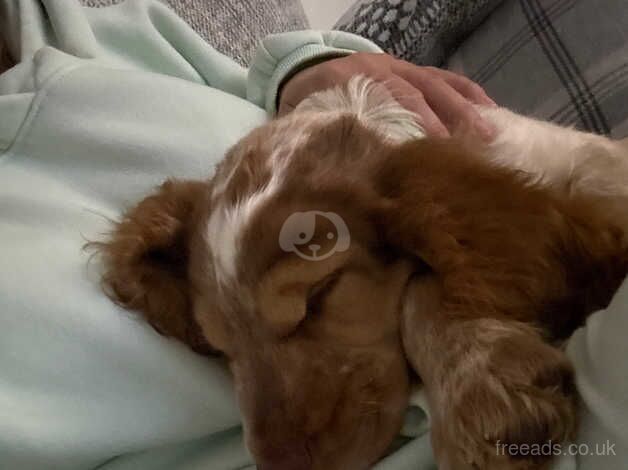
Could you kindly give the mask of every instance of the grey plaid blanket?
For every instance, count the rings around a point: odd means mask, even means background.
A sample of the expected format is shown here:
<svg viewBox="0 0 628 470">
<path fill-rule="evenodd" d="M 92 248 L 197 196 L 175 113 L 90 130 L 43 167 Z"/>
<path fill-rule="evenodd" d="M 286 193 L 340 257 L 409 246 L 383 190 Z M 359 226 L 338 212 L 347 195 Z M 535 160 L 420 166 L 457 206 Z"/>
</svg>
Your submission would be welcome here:
<svg viewBox="0 0 628 470">
<path fill-rule="evenodd" d="M 522 113 L 591 131 L 619 137 L 628 137 L 628 2 L 624 0 L 506 0 L 492 3 L 487 0 L 452 1 L 448 0 L 362 0 L 341 21 L 340 28 L 362 34 L 376 41 L 389 52 L 418 64 L 441 65 L 440 51 L 448 55 L 443 65 L 467 75 L 480 83 L 498 103 Z M 373 18 L 372 9 L 384 6 L 389 11 L 407 4 L 416 6 L 415 10 L 405 12 L 418 32 L 414 40 L 399 17 L 386 26 L 390 35 L 369 34 L 373 25 L 377 23 L 379 32 L 385 23 L 384 18 L 393 18 L 386 11 Z M 408 45 L 408 40 L 426 43 Z M 470 25 L 475 28 L 467 37 Z M 365 20 L 370 25 L 361 28 Z M 371 11 L 363 12 L 371 4 Z"/>
</svg>

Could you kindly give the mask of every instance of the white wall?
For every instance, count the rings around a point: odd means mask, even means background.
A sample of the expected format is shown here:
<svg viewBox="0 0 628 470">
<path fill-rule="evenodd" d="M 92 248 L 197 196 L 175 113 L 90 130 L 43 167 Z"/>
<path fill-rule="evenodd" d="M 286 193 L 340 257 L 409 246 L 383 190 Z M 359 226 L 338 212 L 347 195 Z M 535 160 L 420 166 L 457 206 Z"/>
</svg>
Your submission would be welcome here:
<svg viewBox="0 0 628 470">
<path fill-rule="evenodd" d="M 302 3 L 307 16 L 313 29 L 330 29 L 341 16 L 356 0 L 302 0 Z"/>
</svg>

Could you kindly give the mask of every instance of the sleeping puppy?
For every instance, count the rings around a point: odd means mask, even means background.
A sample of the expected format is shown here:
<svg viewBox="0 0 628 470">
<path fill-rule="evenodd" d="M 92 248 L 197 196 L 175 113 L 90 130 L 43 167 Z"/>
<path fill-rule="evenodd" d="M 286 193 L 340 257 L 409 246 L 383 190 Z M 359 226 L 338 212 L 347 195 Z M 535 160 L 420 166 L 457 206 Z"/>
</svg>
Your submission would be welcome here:
<svg viewBox="0 0 628 470">
<path fill-rule="evenodd" d="M 627 197 L 628 150 L 625 144 L 530 120 L 497 108 L 480 110 L 500 129 L 496 140 L 488 146 L 467 135 L 450 141 L 424 139 L 414 116 L 399 106 L 384 88 L 358 76 L 346 86 L 312 95 L 291 114 L 256 129 L 232 148 L 211 179 L 204 181 L 169 181 L 129 211 L 115 227 L 109 240 L 98 245 L 104 260 L 103 286 L 116 302 L 140 312 L 158 331 L 183 341 L 199 352 L 218 351 L 228 358 L 244 423 L 246 441 L 260 469 L 366 469 L 384 454 L 398 430 L 409 393 L 407 358 L 424 383 L 432 410 L 432 438 L 440 468 L 539 468 L 547 462 L 514 455 L 497 455 L 495 444 L 559 442 L 573 435 L 577 421 L 571 366 L 556 344 L 582 323 L 588 313 L 607 304 L 627 270 L 626 218 L 620 210 Z"/>
</svg>

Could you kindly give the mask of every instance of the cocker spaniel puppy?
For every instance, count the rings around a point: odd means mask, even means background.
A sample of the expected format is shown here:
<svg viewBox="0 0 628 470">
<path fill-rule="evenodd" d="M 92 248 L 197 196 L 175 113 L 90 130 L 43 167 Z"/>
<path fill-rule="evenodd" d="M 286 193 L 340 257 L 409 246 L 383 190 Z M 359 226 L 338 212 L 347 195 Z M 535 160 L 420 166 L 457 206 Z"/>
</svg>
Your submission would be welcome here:
<svg viewBox="0 0 628 470">
<path fill-rule="evenodd" d="M 187 343 L 199 352 L 217 351 L 228 357 L 242 413 L 247 444 L 261 470 L 366 469 L 384 454 L 399 428 L 408 397 L 409 362 L 423 382 L 431 405 L 433 443 L 440 468 L 463 469 L 541 468 L 544 459 L 495 453 L 495 443 L 539 443 L 569 439 L 578 423 L 571 365 L 558 346 L 593 310 L 605 306 L 625 275 L 628 259 L 624 205 L 627 201 L 628 145 L 518 116 L 503 109 L 479 109 L 499 129 L 496 140 L 488 145 L 467 134 L 446 141 L 424 138 L 415 117 L 397 104 L 383 87 L 358 76 L 346 86 L 314 94 L 289 115 L 254 130 L 233 147 L 212 177 L 204 181 L 169 181 L 126 213 L 100 248 L 104 262 L 103 284 L 114 300 L 141 313 L 158 331 Z"/>
</svg>

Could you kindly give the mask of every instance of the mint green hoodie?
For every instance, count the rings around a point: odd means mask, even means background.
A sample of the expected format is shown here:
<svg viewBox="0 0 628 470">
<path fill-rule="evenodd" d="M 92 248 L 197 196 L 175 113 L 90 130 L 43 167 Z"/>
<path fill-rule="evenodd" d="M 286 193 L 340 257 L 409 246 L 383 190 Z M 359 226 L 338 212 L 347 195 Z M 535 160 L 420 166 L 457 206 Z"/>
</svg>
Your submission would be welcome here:
<svg viewBox="0 0 628 470">
<path fill-rule="evenodd" d="M 71 0 L 0 0 L 0 26 L 9 39 L 9 47 L 20 63 L 0 76 L 0 470 L 87 469 L 198 469 L 223 470 L 249 467 L 251 460 L 244 447 L 230 379 L 223 362 L 198 356 L 177 342 L 161 337 L 135 316 L 115 306 L 100 292 L 97 269 L 88 269 L 88 255 L 81 250 L 85 239 L 98 239 L 125 208 L 136 202 L 167 177 L 200 178 L 208 176 L 225 151 L 250 129 L 264 122 L 275 107 L 278 86 L 287 75 L 310 60 L 379 49 L 368 41 L 345 33 L 297 32 L 267 38 L 261 46 L 249 72 L 214 50 L 159 1 L 129 0 L 117 6 L 100 9 L 84 9 Z M 378 468 L 392 470 L 433 468 L 425 414 L 417 406 L 409 409 L 405 432 L 415 438 L 382 461 Z M 624 414 L 615 420 L 620 426 L 628 422 Z M 586 344 L 575 351 L 586 353 Z"/>
</svg>

